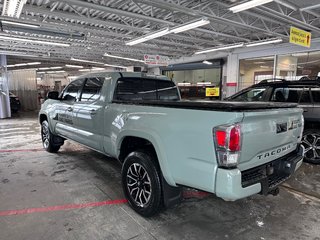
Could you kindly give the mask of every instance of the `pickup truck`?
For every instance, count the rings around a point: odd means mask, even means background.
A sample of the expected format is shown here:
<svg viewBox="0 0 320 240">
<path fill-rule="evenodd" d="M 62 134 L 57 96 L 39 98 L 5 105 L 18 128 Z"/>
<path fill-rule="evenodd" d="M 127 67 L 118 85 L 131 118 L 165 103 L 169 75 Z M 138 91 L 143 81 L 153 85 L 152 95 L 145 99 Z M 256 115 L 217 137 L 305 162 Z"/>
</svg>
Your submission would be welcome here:
<svg viewBox="0 0 320 240">
<path fill-rule="evenodd" d="M 232 201 L 250 196 L 258 193 L 265 194 L 278 192 L 278 185 L 290 177 L 301 165 L 303 158 L 303 148 L 301 142 L 304 122 L 301 109 L 292 103 L 260 102 L 182 101 L 175 83 L 164 76 L 147 75 L 143 73 L 115 72 L 105 72 L 85 75 L 73 81 L 60 93 L 50 92 L 39 113 L 43 146 L 49 152 L 57 152 L 67 138 L 104 154 L 118 159 L 122 164 L 122 185 L 124 194 L 132 208 L 141 215 L 147 217 L 155 214 L 164 207 L 168 207 L 178 203 L 182 197 L 182 185 L 209 192 L 228 201 Z"/>
</svg>

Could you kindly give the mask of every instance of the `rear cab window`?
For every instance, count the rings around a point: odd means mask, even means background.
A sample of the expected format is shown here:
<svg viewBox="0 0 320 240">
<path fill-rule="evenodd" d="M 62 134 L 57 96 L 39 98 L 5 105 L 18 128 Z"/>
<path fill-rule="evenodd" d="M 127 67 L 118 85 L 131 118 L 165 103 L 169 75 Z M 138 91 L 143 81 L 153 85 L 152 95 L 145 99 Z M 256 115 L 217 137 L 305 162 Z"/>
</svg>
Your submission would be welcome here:
<svg viewBox="0 0 320 240">
<path fill-rule="evenodd" d="M 159 80 L 154 79 L 142 78 L 120 78 L 117 82 L 113 99 L 117 101 L 175 101 L 180 100 L 180 98 L 177 87 L 172 81 L 164 80 L 159 79 Z"/>
</svg>

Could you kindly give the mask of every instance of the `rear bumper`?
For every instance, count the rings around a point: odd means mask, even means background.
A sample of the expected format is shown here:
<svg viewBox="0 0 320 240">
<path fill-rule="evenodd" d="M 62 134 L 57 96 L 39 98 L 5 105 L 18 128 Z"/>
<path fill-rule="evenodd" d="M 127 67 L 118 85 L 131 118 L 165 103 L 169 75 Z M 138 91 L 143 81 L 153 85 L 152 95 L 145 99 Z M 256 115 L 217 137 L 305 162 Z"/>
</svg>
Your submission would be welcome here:
<svg viewBox="0 0 320 240">
<path fill-rule="evenodd" d="M 241 172 L 239 169 L 226 169 L 218 168 L 216 178 L 216 195 L 228 201 L 232 201 L 250 196 L 259 193 L 266 194 L 276 188 L 280 184 L 286 180 L 301 166 L 303 159 L 303 152 L 304 150 L 302 146 L 298 146 L 296 150 L 290 153 L 285 156 L 263 165 L 247 170 Z"/>
</svg>

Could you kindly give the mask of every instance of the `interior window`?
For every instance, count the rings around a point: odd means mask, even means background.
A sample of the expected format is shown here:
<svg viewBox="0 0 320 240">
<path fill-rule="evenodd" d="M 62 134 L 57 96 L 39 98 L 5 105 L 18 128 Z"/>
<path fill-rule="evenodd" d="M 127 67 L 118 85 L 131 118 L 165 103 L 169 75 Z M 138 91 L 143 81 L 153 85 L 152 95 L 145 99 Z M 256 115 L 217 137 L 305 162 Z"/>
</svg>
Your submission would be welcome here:
<svg viewBox="0 0 320 240">
<path fill-rule="evenodd" d="M 83 88 L 80 101 L 94 101 L 98 99 L 99 99 L 104 79 L 102 78 L 88 78 Z"/>
<path fill-rule="evenodd" d="M 63 93 L 62 98 L 63 100 L 72 101 L 76 101 L 77 99 L 78 94 L 80 91 L 83 84 L 84 79 L 79 79 L 70 83 L 66 88 Z"/>
</svg>

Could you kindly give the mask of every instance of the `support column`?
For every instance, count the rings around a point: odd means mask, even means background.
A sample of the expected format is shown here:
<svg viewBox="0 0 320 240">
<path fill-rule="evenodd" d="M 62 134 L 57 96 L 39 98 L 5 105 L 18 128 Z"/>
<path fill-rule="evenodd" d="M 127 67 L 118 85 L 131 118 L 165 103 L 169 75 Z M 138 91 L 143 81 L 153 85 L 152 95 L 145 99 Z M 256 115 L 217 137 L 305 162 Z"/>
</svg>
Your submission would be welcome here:
<svg viewBox="0 0 320 240">
<path fill-rule="evenodd" d="M 226 91 L 226 95 L 227 97 L 237 92 L 238 88 L 239 80 L 239 61 L 238 54 L 235 54 L 229 53 L 227 63 L 227 68 L 226 85 L 225 87 Z"/>
<path fill-rule="evenodd" d="M 7 67 L 6 55 L 0 55 L 0 118 L 7 118 L 11 117 L 10 102 L 8 84 L 7 71 Z"/>
</svg>

